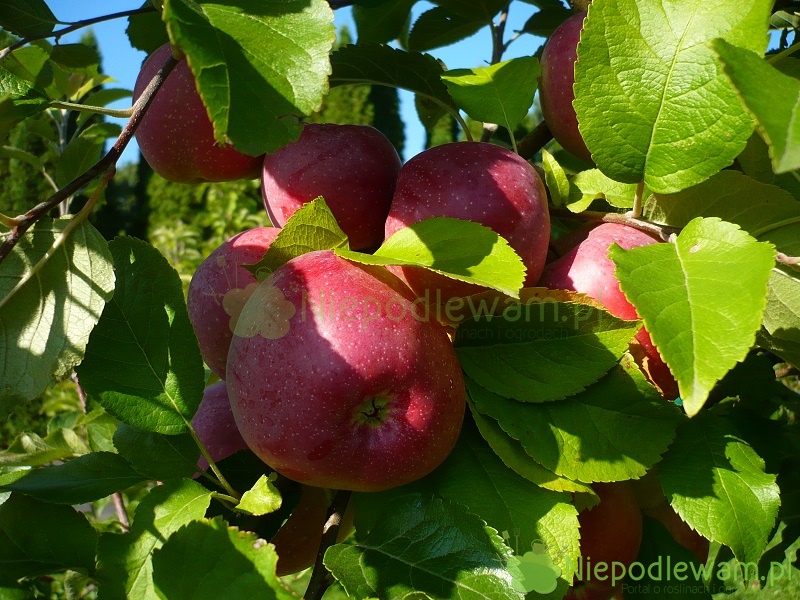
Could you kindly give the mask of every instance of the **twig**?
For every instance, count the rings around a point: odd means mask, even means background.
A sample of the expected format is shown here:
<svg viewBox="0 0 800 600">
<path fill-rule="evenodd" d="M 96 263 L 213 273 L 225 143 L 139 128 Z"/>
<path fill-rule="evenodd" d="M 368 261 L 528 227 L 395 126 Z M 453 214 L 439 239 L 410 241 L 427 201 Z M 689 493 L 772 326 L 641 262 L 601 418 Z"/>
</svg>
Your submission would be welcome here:
<svg viewBox="0 0 800 600">
<path fill-rule="evenodd" d="M 776 64 L 800 50 L 800 41 L 787 48 L 779 53 L 769 57 L 768 62 L 773 65 Z"/>
<path fill-rule="evenodd" d="M 795 257 L 789 256 L 783 253 L 779 252 L 776 256 L 777 262 L 790 266 L 796 269 L 800 266 L 800 257 Z"/>
<path fill-rule="evenodd" d="M 218 482 L 231 498 L 235 499 L 237 503 L 242 497 L 231 485 L 224 476 L 192 425 L 190 421 L 184 421 L 191 436 L 200 450 L 203 457 L 207 462 L 210 468 L 216 477 Z"/>
<path fill-rule="evenodd" d="M 5 259 L 27 230 L 37 221 L 61 202 L 75 193 L 116 164 L 124 150 L 130 142 L 150 103 L 168 75 L 178 62 L 170 55 L 161 68 L 156 74 L 133 106 L 133 113 L 109 152 L 87 171 L 77 177 L 46 200 L 17 218 L 18 223 L 0 247 L 0 263 Z"/>
<path fill-rule="evenodd" d="M 335 495 L 328 511 L 328 518 L 324 526 L 322 538 L 308 586 L 303 600 L 320 600 L 328 587 L 333 583 L 333 579 L 323 562 L 324 556 L 327 549 L 336 543 L 343 516 L 351 495 L 351 491 L 339 490 Z"/>
<path fill-rule="evenodd" d="M 124 503 L 120 492 L 116 492 L 111 496 L 119 522 L 120 522 L 126 531 L 130 529 L 130 523 Z"/>
<path fill-rule="evenodd" d="M 490 64 L 494 65 L 500 62 L 505 49 L 504 38 L 505 29 L 508 17 L 509 6 L 507 4 L 501 12 L 497 23 L 491 22 L 492 46 L 492 54 Z M 484 123 L 480 141 L 485 142 L 489 142 L 498 128 L 498 124 L 488 123 Z M 516 144 L 513 137 L 513 132 L 509 132 L 514 149 L 516 152 Z"/>
<path fill-rule="evenodd" d="M 77 392 L 83 413 L 86 413 L 87 407 L 87 397 L 85 392 L 80 384 L 77 373 L 73 372 L 71 378 L 74 383 L 76 387 L 76 392 Z"/>
<path fill-rule="evenodd" d="M 671 235 L 680 233 L 681 228 L 657 224 L 639 219 L 634 218 L 627 214 L 586 211 L 578 213 L 573 213 L 567 209 L 559 208 L 551 208 L 550 212 L 551 216 L 557 217 L 591 222 L 593 221 L 600 222 L 624 224 L 660 238 L 665 241 L 668 241 Z"/>
<path fill-rule="evenodd" d="M 546 122 L 542 121 L 518 143 L 518 151 L 519 155 L 527 160 L 532 158 L 554 138 Z"/>
<path fill-rule="evenodd" d="M 335 10 L 346 7 L 351 6 L 355 4 L 357 0 L 328 0 L 329 6 L 330 4 L 331 9 Z"/>
</svg>

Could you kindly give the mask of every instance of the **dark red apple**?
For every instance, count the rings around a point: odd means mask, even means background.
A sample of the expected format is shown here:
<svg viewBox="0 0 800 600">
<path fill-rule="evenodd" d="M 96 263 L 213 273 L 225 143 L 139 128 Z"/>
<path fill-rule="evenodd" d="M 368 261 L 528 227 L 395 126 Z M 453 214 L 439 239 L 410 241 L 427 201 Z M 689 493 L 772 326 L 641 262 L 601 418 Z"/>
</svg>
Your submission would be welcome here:
<svg viewBox="0 0 800 600">
<path fill-rule="evenodd" d="M 273 153 L 266 155 L 263 162 L 262 193 L 267 211 L 273 224 L 280 227 L 284 226 L 293 213 L 304 204 L 322 195 L 342 229 L 348 236 L 351 250 L 375 249 L 383 240 L 383 228 L 392 198 L 401 162 L 397 152 L 391 142 L 377 129 L 364 125 L 306 124 L 298 140 Z"/>
<path fill-rule="evenodd" d="M 565 289 L 583 293 L 598 301 L 608 312 L 619 318 L 629 320 L 638 318 L 635 308 L 626 298 L 615 275 L 615 265 L 608 255 L 609 248 L 614 243 L 627 250 L 641 246 L 657 243 L 656 239 L 638 229 L 617 223 L 604 223 L 573 237 L 577 244 L 560 258 L 547 265 L 537 285 L 553 289 Z M 633 350 L 639 357 L 646 373 L 666 398 L 673 399 L 678 396 L 677 383 L 653 343 L 648 332 L 643 327 L 636 335 Z"/>
<path fill-rule="evenodd" d="M 455 444 L 465 412 L 465 390 L 460 366 L 445 329 L 436 322 L 416 318 L 413 294 L 401 281 L 383 268 L 350 263 L 329 251 L 318 251 L 299 256 L 278 269 L 254 291 L 241 313 L 230 348 L 226 381 L 236 422 L 250 449 L 279 473 L 304 484 L 337 489 L 376 491 L 402 485 L 426 475 L 444 460 Z"/>
<path fill-rule="evenodd" d="M 156 173 L 168 180 L 179 183 L 195 183 L 207 181 L 227 181 L 246 178 L 252 179 L 258 176 L 263 157 L 253 157 L 239 152 L 230 145 L 222 146 L 214 140 L 213 127 L 206 108 L 197 90 L 195 80 L 186 59 L 182 59 L 172 70 L 150 105 L 136 131 L 135 136 L 143 157 Z M 135 102 L 171 53 L 170 45 L 166 44 L 158 49 L 145 60 L 134 86 L 133 98 Z"/>
<path fill-rule="evenodd" d="M 512 248 L 520 255 L 527 270 L 526 283 L 532 286 L 539 277 L 546 259 L 550 230 L 550 221 L 545 189 L 538 175 L 531 165 L 517 154 L 494 144 L 475 142 L 455 142 L 425 150 L 408 161 L 401 169 L 385 228 L 386 238 L 403 228 L 432 217 L 446 217 L 470 220 L 483 224 L 507 240 Z M 477 286 L 460 283 L 421 268 L 407 267 L 395 269 L 418 295 L 422 295 L 426 290 L 443 289 L 443 298 L 474 293 L 482 290 Z"/>
<path fill-rule="evenodd" d="M 539 85 L 539 93 L 542 112 L 546 123 L 556 141 L 565 149 L 581 159 L 591 162 L 591 156 L 579 131 L 576 113 L 573 107 L 574 93 L 574 65 L 577 60 L 577 48 L 586 13 L 582 12 L 569 18 L 556 29 L 545 44 L 541 58 L 541 73 Z"/>
<path fill-rule="evenodd" d="M 206 387 L 201 403 L 192 419 L 192 425 L 201 441 L 215 462 L 222 460 L 241 450 L 248 448 L 237 428 L 231 409 L 226 385 L 223 380 Z M 205 458 L 201 456 L 198 462 L 198 468 L 205 470 L 209 465 Z"/>
<path fill-rule="evenodd" d="M 261 259 L 279 231 L 275 228 L 265 227 L 249 230 L 233 236 L 210 254 L 197 269 L 191 280 L 188 292 L 187 304 L 189 316 L 199 343 L 201 353 L 207 365 L 218 376 L 224 379 L 228 350 L 238 316 L 248 297 L 257 286 L 256 278 L 240 265 L 255 263 Z"/>
</svg>

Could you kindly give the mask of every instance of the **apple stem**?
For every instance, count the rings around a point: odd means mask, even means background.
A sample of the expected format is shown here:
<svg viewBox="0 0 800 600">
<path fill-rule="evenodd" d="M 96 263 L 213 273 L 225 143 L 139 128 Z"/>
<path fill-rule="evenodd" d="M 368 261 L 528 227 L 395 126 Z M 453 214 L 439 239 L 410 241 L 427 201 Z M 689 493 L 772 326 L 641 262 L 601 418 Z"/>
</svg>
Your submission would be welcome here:
<svg viewBox="0 0 800 600">
<path fill-rule="evenodd" d="M 784 59 L 790 56 L 796 52 L 800 50 L 800 41 L 787 48 L 779 53 L 772 56 L 768 58 L 768 62 L 773 65 L 774 65 L 780 62 Z"/>
<path fill-rule="evenodd" d="M 643 211 L 644 180 L 641 180 L 638 185 L 635 194 L 633 207 L 629 214 L 633 219 L 637 219 L 641 218 Z"/>
<path fill-rule="evenodd" d="M 337 490 L 328 510 L 328 517 L 324 526 L 322 538 L 308 586 L 303 600 L 320 600 L 328 588 L 333 583 L 333 579 L 323 562 L 324 556 L 327 549 L 336 543 L 343 516 L 351 496 L 351 490 Z"/>
<path fill-rule="evenodd" d="M 629 214 L 611 213 L 607 213 L 592 211 L 587 211 L 576 213 L 564 208 L 551 208 L 550 211 L 551 216 L 568 219 L 586 221 L 593 221 L 623 224 L 638 229 L 647 233 L 658 237 L 664 241 L 668 241 L 671 235 L 680 233 L 681 228 L 662 225 L 634 218 Z"/>
<path fill-rule="evenodd" d="M 99 106 L 94 106 L 62 101 L 56 101 L 51 103 L 50 107 L 69 110 L 80 112 L 87 112 L 104 115 L 117 118 L 128 118 L 132 116 L 133 112 L 133 107 L 125 109 L 111 109 Z"/>
<path fill-rule="evenodd" d="M 236 503 L 241 499 L 241 495 L 229 483 L 221 472 L 192 425 L 190 421 L 185 421 L 191 436 L 200 450 L 203 457 L 208 463 L 210 468 L 216 477 L 219 483 Z"/>
</svg>

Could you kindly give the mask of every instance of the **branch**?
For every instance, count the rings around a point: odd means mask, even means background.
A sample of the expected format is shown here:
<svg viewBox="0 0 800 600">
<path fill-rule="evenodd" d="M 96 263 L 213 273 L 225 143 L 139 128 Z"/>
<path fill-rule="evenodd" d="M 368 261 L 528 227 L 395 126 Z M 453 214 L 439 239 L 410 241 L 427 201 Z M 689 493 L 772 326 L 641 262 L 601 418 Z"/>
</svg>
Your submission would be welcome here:
<svg viewBox="0 0 800 600">
<path fill-rule="evenodd" d="M 520 156 L 527 160 L 532 158 L 554 138 L 546 122 L 542 121 L 518 143 L 518 152 Z"/>
<path fill-rule="evenodd" d="M 776 256 L 776 261 L 783 264 L 787 265 L 795 269 L 800 269 L 800 257 L 795 257 L 789 256 L 779 251 Z"/>
<path fill-rule="evenodd" d="M 501 12 L 497 23 L 491 23 L 492 45 L 492 55 L 490 63 L 493 65 L 498 63 L 502 60 L 502 56 L 505 49 L 504 38 L 505 29 L 508 18 L 509 5 L 507 4 Z M 489 142 L 498 128 L 498 124 L 484 123 L 480 142 Z M 508 131 L 515 150 L 516 152 L 516 145 L 513 136 L 513 131 Z"/>
<path fill-rule="evenodd" d="M 357 0 L 328 0 L 329 6 L 330 4 L 331 9 L 335 10 L 351 6 L 355 4 Z"/>
<path fill-rule="evenodd" d="M 651 235 L 656 236 L 665 241 L 668 241 L 671 235 L 680 233 L 681 228 L 673 227 L 654 223 L 635 218 L 627 214 L 586 211 L 578 213 L 573 213 L 567 209 L 559 208 L 551 208 L 550 215 L 555 217 L 592 222 L 591 221 L 623 224 L 640 230 Z"/>
<path fill-rule="evenodd" d="M 328 518 L 324 526 L 322 538 L 308 587 L 304 596 L 304 600 L 320 600 L 333 581 L 332 577 L 322 562 L 327 549 L 336 543 L 342 519 L 351 495 L 351 491 L 343 490 L 338 490 L 335 495 L 328 511 Z"/>
<path fill-rule="evenodd" d="M 124 150 L 131 141 L 136 130 L 154 97 L 168 75 L 178 62 L 170 55 L 132 107 L 133 111 L 130 119 L 123 129 L 120 135 L 108 153 L 89 169 L 52 195 L 46 200 L 15 219 L 16 225 L 0 247 L 0 264 L 5 259 L 27 230 L 35 223 L 61 202 L 74 194 L 87 184 L 104 173 L 116 164 Z"/>
</svg>

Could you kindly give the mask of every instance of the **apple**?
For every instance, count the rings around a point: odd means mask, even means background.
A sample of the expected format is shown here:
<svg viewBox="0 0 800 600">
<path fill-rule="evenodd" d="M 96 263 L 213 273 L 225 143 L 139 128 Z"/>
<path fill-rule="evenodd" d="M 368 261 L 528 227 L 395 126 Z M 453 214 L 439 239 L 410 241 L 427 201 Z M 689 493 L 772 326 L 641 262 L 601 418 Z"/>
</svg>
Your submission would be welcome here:
<svg viewBox="0 0 800 600">
<path fill-rule="evenodd" d="M 186 59 L 182 59 L 172 70 L 155 96 L 137 128 L 135 135 L 142 155 L 155 172 L 167 180 L 178 183 L 195 183 L 209 181 L 228 181 L 246 178 L 252 179 L 258 176 L 263 157 L 253 157 L 239 152 L 230 145 L 222 146 L 215 141 L 212 124 L 196 87 L 195 80 Z M 134 85 L 133 100 L 137 100 L 171 53 L 170 45 L 166 44 L 153 52 L 145 61 Z"/>
<path fill-rule="evenodd" d="M 351 250 L 376 249 L 383 239 L 383 230 L 401 163 L 398 153 L 388 138 L 375 128 L 365 125 L 306 124 L 298 140 L 266 156 L 263 161 L 262 194 L 267 211 L 273 224 L 280 227 L 284 226 L 293 213 L 304 204 L 322 195 L 342 229 L 348 236 Z"/>
<path fill-rule="evenodd" d="M 692 552 L 697 558 L 700 563 L 705 564 L 708 557 L 709 549 L 710 545 L 709 541 L 693 529 L 684 521 L 680 517 L 666 500 L 656 505 L 643 510 L 644 514 L 658 520 L 667 530 L 675 541 Z"/>
<path fill-rule="evenodd" d="M 583 563 L 583 579 L 573 586 L 565 597 L 565 600 L 610 600 L 617 592 L 620 586 L 613 586 L 611 578 L 612 563 L 617 562 L 629 567 L 636 560 L 642 539 L 642 517 L 633 488 L 628 481 L 611 483 L 593 483 L 592 487 L 599 497 L 600 502 L 590 509 L 582 511 L 578 517 L 580 529 L 580 546 Z M 607 565 L 607 571 L 594 571 L 597 565 Z M 607 575 L 608 579 L 601 579 Z"/>
<path fill-rule="evenodd" d="M 546 267 L 537 285 L 552 289 L 566 289 L 586 294 L 597 301 L 611 314 L 625 320 L 637 319 L 638 315 L 635 308 L 626 298 L 615 275 L 615 265 L 608 255 L 609 248 L 614 243 L 627 250 L 637 247 L 657 243 L 656 239 L 638 229 L 618 223 L 605 223 L 572 235 L 576 245 L 565 254 Z M 673 399 L 678 396 L 677 383 L 653 343 L 648 332 L 643 327 L 635 336 L 632 351 L 645 372 L 666 398 Z"/>
<path fill-rule="evenodd" d="M 208 367 L 221 379 L 225 376 L 228 349 L 239 314 L 248 297 L 257 286 L 257 279 L 241 265 L 256 263 L 261 259 L 280 230 L 270 227 L 262 227 L 245 231 L 234 236 L 215 249 L 201 264 L 194 274 L 189 286 L 187 301 L 189 317 L 197 337 L 201 353 Z"/>
<path fill-rule="evenodd" d="M 350 263 L 329 250 L 306 253 L 281 266 L 253 292 L 242 311 L 230 346 L 226 377 L 233 412 L 240 431 L 251 450 L 278 473 L 306 485 L 358 491 L 378 491 L 408 483 L 429 473 L 447 457 L 457 440 L 465 413 L 465 389 L 460 366 L 446 330 L 437 322 L 417 318 L 414 293 L 384 268 Z"/>
<path fill-rule="evenodd" d="M 386 238 L 403 228 L 432 217 L 446 217 L 470 220 L 483 224 L 507 240 L 512 248 L 520 255 L 527 270 L 526 283 L 533 286 L 543 269 L 547 254 L 550 231 L 550 222 L 546 192 L 539 176 L 530 164 L 514 152 L 493 144 L 478 142 L 454 142 L 425 150 L 408 161 L 401 169 L 385 228 Z M 441 290 L 443 298 L 467 295 L 481 291 L 481 287 L 455 281 L 422 268 L 400 267 L 392 270 L 402 277 L 417 294 L 421 295 L 428 290 Z"/>
<path fill-rule="evenodd" d="M 237 428 L 231 409 L 226 385 L 224 381 L 219 381 L 207 387 L 204 392 L 203 398 L 192 420 L 192 425 L 214 462 L 220 461 L 241 450 L 246 450 L 247 446 Z M 201 456 L 198 462 L 198 468 L 205 471 L 209 466 L 205 457 Z"/>
<path fill-rule="evenodd" d="M 574 65 L 577 60 L 577 49 L 586 12 L 582 12 L 572 16 L 566 20 L 554 31 L 543 48 L 541 59 L 541 73 L 539 85 L 540 104 L 544 119 L 554 138 L 565 150 L 588 162 L 592 161 L 591 155 L 579 131 L 576 113 L 573 107 L 574 93 Z"/>
</svg>

